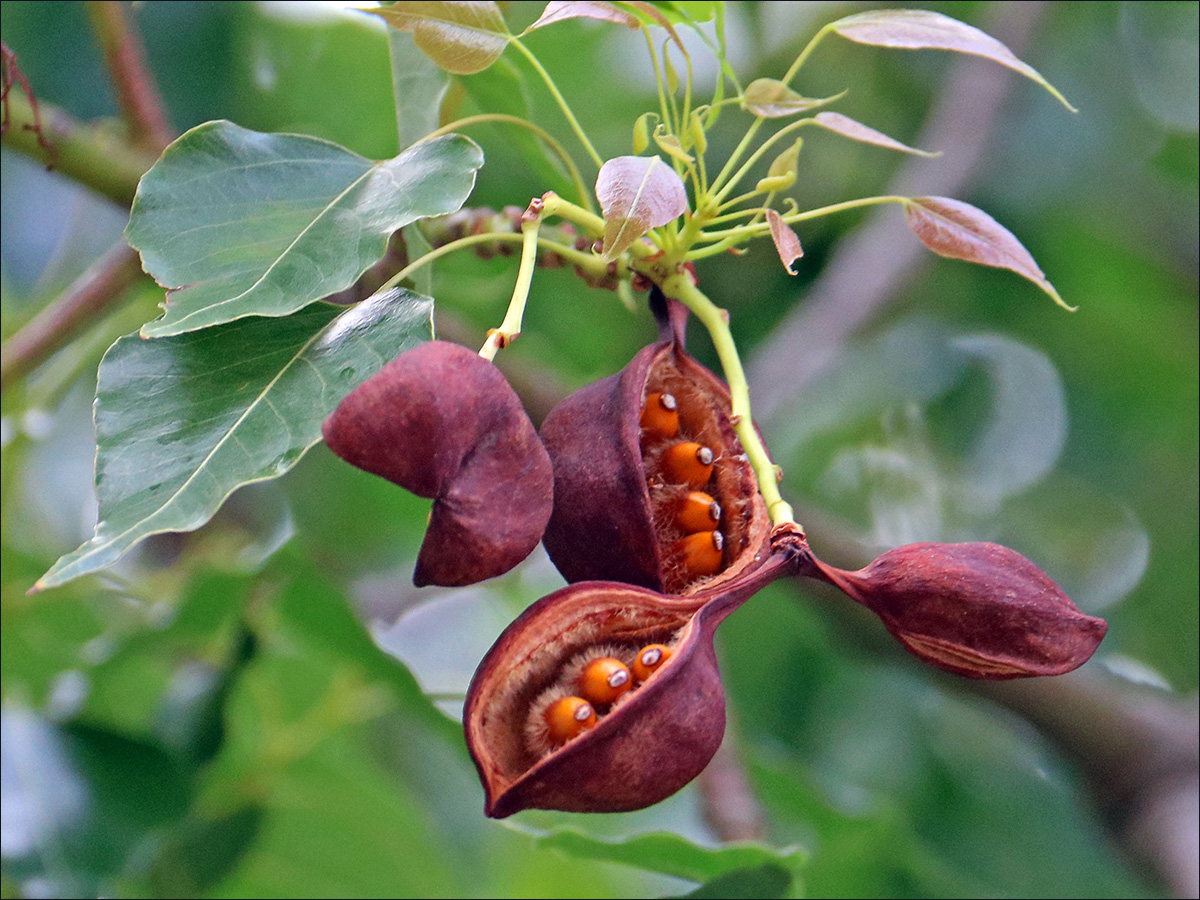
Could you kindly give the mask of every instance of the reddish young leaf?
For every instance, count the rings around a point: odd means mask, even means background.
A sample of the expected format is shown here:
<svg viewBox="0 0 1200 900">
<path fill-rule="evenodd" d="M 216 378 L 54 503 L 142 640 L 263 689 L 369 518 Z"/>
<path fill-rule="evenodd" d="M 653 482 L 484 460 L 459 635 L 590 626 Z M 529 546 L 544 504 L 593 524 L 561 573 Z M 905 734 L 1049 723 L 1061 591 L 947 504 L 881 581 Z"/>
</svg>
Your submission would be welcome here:
<svg viewBox="0 0 1200 900">
<path fill-rule="evenodd" d="M 608 160 L 599 171 L 595 191 L 605 217 L 604 258 L 612 261 L 650 229 L 667 223 L 682 214 L 687 208 L 686 190 L 680 177 L 657 156 L 649 157 L 624 156 Z"/>
<path fill-rule="evenodd" d="M 382 18 L 395 28 L 413 33 L 416 45 L 440 67 L 449 73 L 461 75 L 474 74 L 490 67 L 503 53 L 509 38 L 506 26 L 497 4 L 493 2 L 434 2 L 421 0 L 367 10 Z"/>
<path fill-rule="evenodd" d="M 854 140 L 898 151 L 926 157 L 939 157 L 941 152 L 930 152 L 910 147 L 884 134 L 842 114 L 831 112 L 820 112 L 812 119 L 816 125 Z"/>
<path fill-rule="evenodd" d="M 791 264 L 803 256 L 803 251 L 798 237 L 792 228 L 786 224 L 778 212 L 770 208 L 767 212 L 767 218 L 773 242 L 782 262 L 789 274 L 794 275 L 798 274 Z"/>
<path fill-rule="evenodd" d="M 1035 283 L 1061 306 L 1071 311 L 1077 309 L 1066 304 L 1026 249 L 1011 233 L 983 211 L 966 203 L 945 197 L 915 197 L 904 201 L 907 225 L 929 249 L 942 256 L 1010 270 Z"/>
<path fill-rule="evenodd" d="M 636 17 L 608 2 L 601 0 L 554 0 L 548 4 L 540 17 L 526 31 L 531 31 L 558 22 L 576 18 L 586 18 L 617 23 L 635 29 L 640 28 L 640 22 Z"/>
<path fill-rule="evenodd" d="M 938 49 L 984 57 L 1014 70 L 1042 85 L 1074 113 L 1075 108 L 1033 68 L 1020 60 L 1001 42 L 978 29 L 942 14 L 920 10 L 877 10 L 853 15 L 834 22 L 828 27 L 850 40 L 864 44 L 903 49 Z"/>
</svg>

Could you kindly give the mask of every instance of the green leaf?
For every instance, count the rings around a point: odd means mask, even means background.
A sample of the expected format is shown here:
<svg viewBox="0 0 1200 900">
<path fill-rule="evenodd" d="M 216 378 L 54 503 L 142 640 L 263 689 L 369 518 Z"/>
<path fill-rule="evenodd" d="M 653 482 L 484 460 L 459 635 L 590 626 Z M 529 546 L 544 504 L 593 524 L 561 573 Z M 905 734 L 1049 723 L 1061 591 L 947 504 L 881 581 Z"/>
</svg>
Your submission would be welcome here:
<svg viewBox="0 0 1200 900">
<path fill-rule="evenodd" d="M 387 29 L 399 144 L 402 150 L 439 128 L 441 105 L 449 84 L 449 78 L 445 72 L 416 47 L 412 36 L 396 29 Z"/>
<path fill-rule="evenodd" d="M 547 833 L 537 839 L 538 845 L 551 847 L 574 856 L 610 861 L 704 883 L 728 874 L 769 865 L 781 868 L 795 876 L 807 862 L 807 853 L 797 848 L 778 850 L 762 844 L 744 843 L 711 848 L 698 845 L 677 834 L 665 832 L 645 833 L 619 841 L 601 840 L 573 829 L 564 828 Z"/>
<path fill-rule="evenodd" d="M 1001 42 L 978 29 L 947 16 L 929 11 L 900 9 L 864 12 L 835 21 L 827 27 L 851 41 L 870 45 L 904 49 L 939 49 L 984 57 L 1014 70 L 1041 85 L 1074 113 L 1075 108 L 1032 67 L 1020 60 Z"/>
<path fill-rule="evenodd" d="M 793 883 L 793 874 L 786 869 L 776 864 L 767 863 L 758 867 L 731 872 L 713 879 L 695 890 L 682 896 L 688 898 L 713 898 L 713 900 L 733 900 L 733 898 L 780 898 L 788 896 Z"/>
<path fill-rule="evenodd" d="M 284 316 L 349 286 L 384 254 L 389 234 L 416 219 L 456 211 L 470 193 L 483 158 L 479 147 L 463 136 L 449 135 L 422 143 L 385 162 L 375 163 L 327 141 L 296 135 L 270 135 L 249 131 L 224 120 L 200 125 L 177 140 L 142 179 L 126 231 L 127 241 L 141 253 L 144 268 L 169 290 L 164 316 L 142 328 L 143 337 L 175 335 L 253 315 Z"/>
<path fill-rule="evenodd" d="M 493 2 L 455 2 L 451 0 L 418 0 L 369 10 L 397 29 L 413 33 L 416 45 L 439 66 L 450 73 L 464 75 L 482 71 L 499 59 L 507 45 L 510 36 L 497 4 Z"/>
<path fill-rule="evenodd" d="M 5 876 L 37 883 L 39 891 L 51 896 L 92 896 L 120 894 L 118 884 L 142 863 L 155 835 L 184 817 L 191 798 L 190 773 L 155 744 L 130 739 L 106 730 L 77 725 L 58 726 L 27 710 L 6 706 L 0 719 L 4 750 Z"/>
<path fill-rule="evenodd" d="M 34 586 L 46 588 L 109 566 L 145 537 L 159 532 L 193 530 L 203 525 L 238 486 L 281 476 L 320 438 L 320 423 L 345 395 L 401 351 L 431 337 L 431 300 L 405 290 L 392 288 L 343 313 L 321 304 L 283 320 L 254 318 L 167 339 L 146 341 L 133 334 L 117 341 L 101 361 L 96 401 L 98 522 L 94 538 L 61 559 Z"/>
</svg>

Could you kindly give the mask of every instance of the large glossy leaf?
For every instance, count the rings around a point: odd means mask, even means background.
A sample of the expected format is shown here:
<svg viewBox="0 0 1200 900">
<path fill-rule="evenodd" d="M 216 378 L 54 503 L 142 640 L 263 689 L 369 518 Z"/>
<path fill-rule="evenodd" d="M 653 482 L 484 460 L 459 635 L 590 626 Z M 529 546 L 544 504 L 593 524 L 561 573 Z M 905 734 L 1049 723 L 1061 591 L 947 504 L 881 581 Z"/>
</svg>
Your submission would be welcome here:
<svg viewBox="0 0 1200 900">
<path fill-rule="evenodd" d="M 395 28 L 412 33 L 417 46 L 439 66 L 450 73 L 464 75 L 482 71 L 498 60 L 507 45 L 509 35 L 498 6 L 495 2 L 456 2 L 452 0 L 416 0 L 370 10 Z"/>
<path fill-rule="evenodd" d="M 849 40 L 870 45 L 904 49 L 938 49 L 980 56 L 1010 68 L 1043 86 L 1073 112 L 1075 108 L 1032 67 L 1022 61 L 1001 42 L 980 30 L 950 17 L 929 11 L 900 9 L 896 10 L 877 10 L 852 15 L 836 21 L 828 27 Z"/>
<path fill-rule="evenodd" d="M 57 562 L 35 586 L 43 589 L 108 566 L 148 535 L 169 531 L 189 531 L 204 525 L 237 486 L 281 476 L 320 438 L 320 423 L 344 396 L 402 350 L 431 337 L 431 300 L 404 290 L 393 288 L 339 315 L 336 308 L 321 304 L 283 320 L 253 318 L 198 332 L 148 342 L 135 335 L 122 338 L 109 350 L 100 366 L 96 401 L 98 525 L 92 539 Z"/>
<path fill-rule="evenodd" d="M 146 338 L 174 335 L 250 316 L 283 316 L 353 284 L 362 273 L 382 257 L 390 233 L 417 219 L 458 210 L 470 192 L 483 158 L 479 147 L 463 136 L 449 135 L 416 145 L 394 158 L 378 164 L 329 142 L 306 136 L 261 134 L 222 120 L 195 127 L 174 143 L 141 181 L 125 236 L 141 254 L 144 268 L 169 290 L 164 316 L 141 329 Z"/>
</svg>

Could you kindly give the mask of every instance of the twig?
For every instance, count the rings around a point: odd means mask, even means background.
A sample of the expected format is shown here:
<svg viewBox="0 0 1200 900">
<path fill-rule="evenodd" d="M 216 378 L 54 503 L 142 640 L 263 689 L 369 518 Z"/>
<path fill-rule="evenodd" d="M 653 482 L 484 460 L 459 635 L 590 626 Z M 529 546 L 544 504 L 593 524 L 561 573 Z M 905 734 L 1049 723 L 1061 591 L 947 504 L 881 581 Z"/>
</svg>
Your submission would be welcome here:
<svg viewBox="0 0 1200 900">
<path fill-rule="evenodd" d="M 142 274 L 138 254 L 121 241 L 92 266 L 59 297 L 3 344 L 0 350 L 0 393 L 6 392 L 13 383 L 25 376 L 80 331 L 110 311 L 113 305 Z"/>
<path fill-rule="evenodd" d="M 94 0 L 87 5 L 94 32 L 103 52 L 110 76 L 117 91 L 118 103 L 132 142 L 144 150 L 159 153 L 173 139 L 173 132 L 168 124 L 157 86 L 146 64 L 144 50 L 136 31 L 130 27 L 124 6 L 115 0 Z"/>
<path fill-rule="evenodd" d="M 11 125 L 3 135 L 3 145 L 48 166 L 52 164 L 57 172 L 126 207 L 131 204 L 140 178 L 155 161 L 156 154 L 141 150 L 103 126 L 80 123 L 60 108 L 40 101 L 40 126 L 45 142 L 38 135 L 39 124 L 28 98 L 15 94 L 8 98 Z"/>
<path fill-rule="evenodd" d="M 728 728 L 717 752 L 698 778 L 698 784 L 702 800 L 702 814 L 705 821 L 719 839 L 725 842 L 762 840 L 766 836 L 765 815 L 749 781 L 737 750 L 734 729 Z"/>
</svg>

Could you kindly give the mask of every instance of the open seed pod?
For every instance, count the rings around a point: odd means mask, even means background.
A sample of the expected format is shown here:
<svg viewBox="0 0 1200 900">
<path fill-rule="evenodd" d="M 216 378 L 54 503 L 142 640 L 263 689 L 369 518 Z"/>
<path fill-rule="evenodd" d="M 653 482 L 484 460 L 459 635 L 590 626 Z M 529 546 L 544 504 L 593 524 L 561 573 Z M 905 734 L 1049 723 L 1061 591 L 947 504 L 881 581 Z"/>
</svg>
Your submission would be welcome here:
<svg viewBox="0 0 1200 900">
<path fill-rule="evenodd" d="M 349 394 L 323 424 L 324 440 L 343 460 L 434 501 L 415 571 L 414 584 L 466 585 L 504 573 L 524 559 L 539 542 L 552 509 L 553 483 L 549 458 L 513 389 L 495 366 L 465 347 L 433 340 L 406 351 Z"/>
<path fill-rule="evenodd" d="M 535 602 L 505 630 L 480 664 L 468 690 L 464 715 L 467 744 L 486 790 L 485 814 L 499 818 L 530 808 L 586 812 L 612 812 L 639 809 L 666 799 L 701 772 L 721 744 L 726 709 L 712 641 L 718 624 L 751 595 L 780 575 L 795 574 L 807 559 L 807 547 L 798 531 L 782 533 L 769 559 L 720 588 L 683 598 L 615 582 L 585 582 L 567 586 Z M 592 690 L 584 675 L 596 660 L 617 662 L 619 694 L 586 701 L 578 695 Z M 578 716 L 576 730 L 558 733 L 554 705 L 566 697 L 580 701 L 569 708 Z M 652 664 L 649 672 L 637 669 L 643 658 Z"/>
<path fill-rule="evenodd" d="M 1091 657 L 1106 633 L 1106 622 L 1081 612 L 1054 581 L 1028 559 L 1007 547 L 990 543 L 915 543 L 886 552 L 860 571 L 846 572 L 813 559 L 814 575 L 829 582 L 877 614 L 887 629 L 905 648 L 928 664 L 966 677 L 994 680 L 1065 673 L 1079 667 Z"/>
<path fill-rule="evenodd" d="M 561 402 L 545 420 L 540 433 L 554 466 L 555 504 L 543 541 L 554 563 L 569 583 L 587 580 L 619 581 L 674 595 L 713 590 L 760 561 L 771 526 L 753 474 L 730 420 L 730 394 L 723 382 L 683 350 L 679 327 L 663 325 L 665 339 L 641 350 L 622 372 L 584 387 Z M 688 502 L 712 502 L 709 524 L 687 518 Z"/>
</svg>

